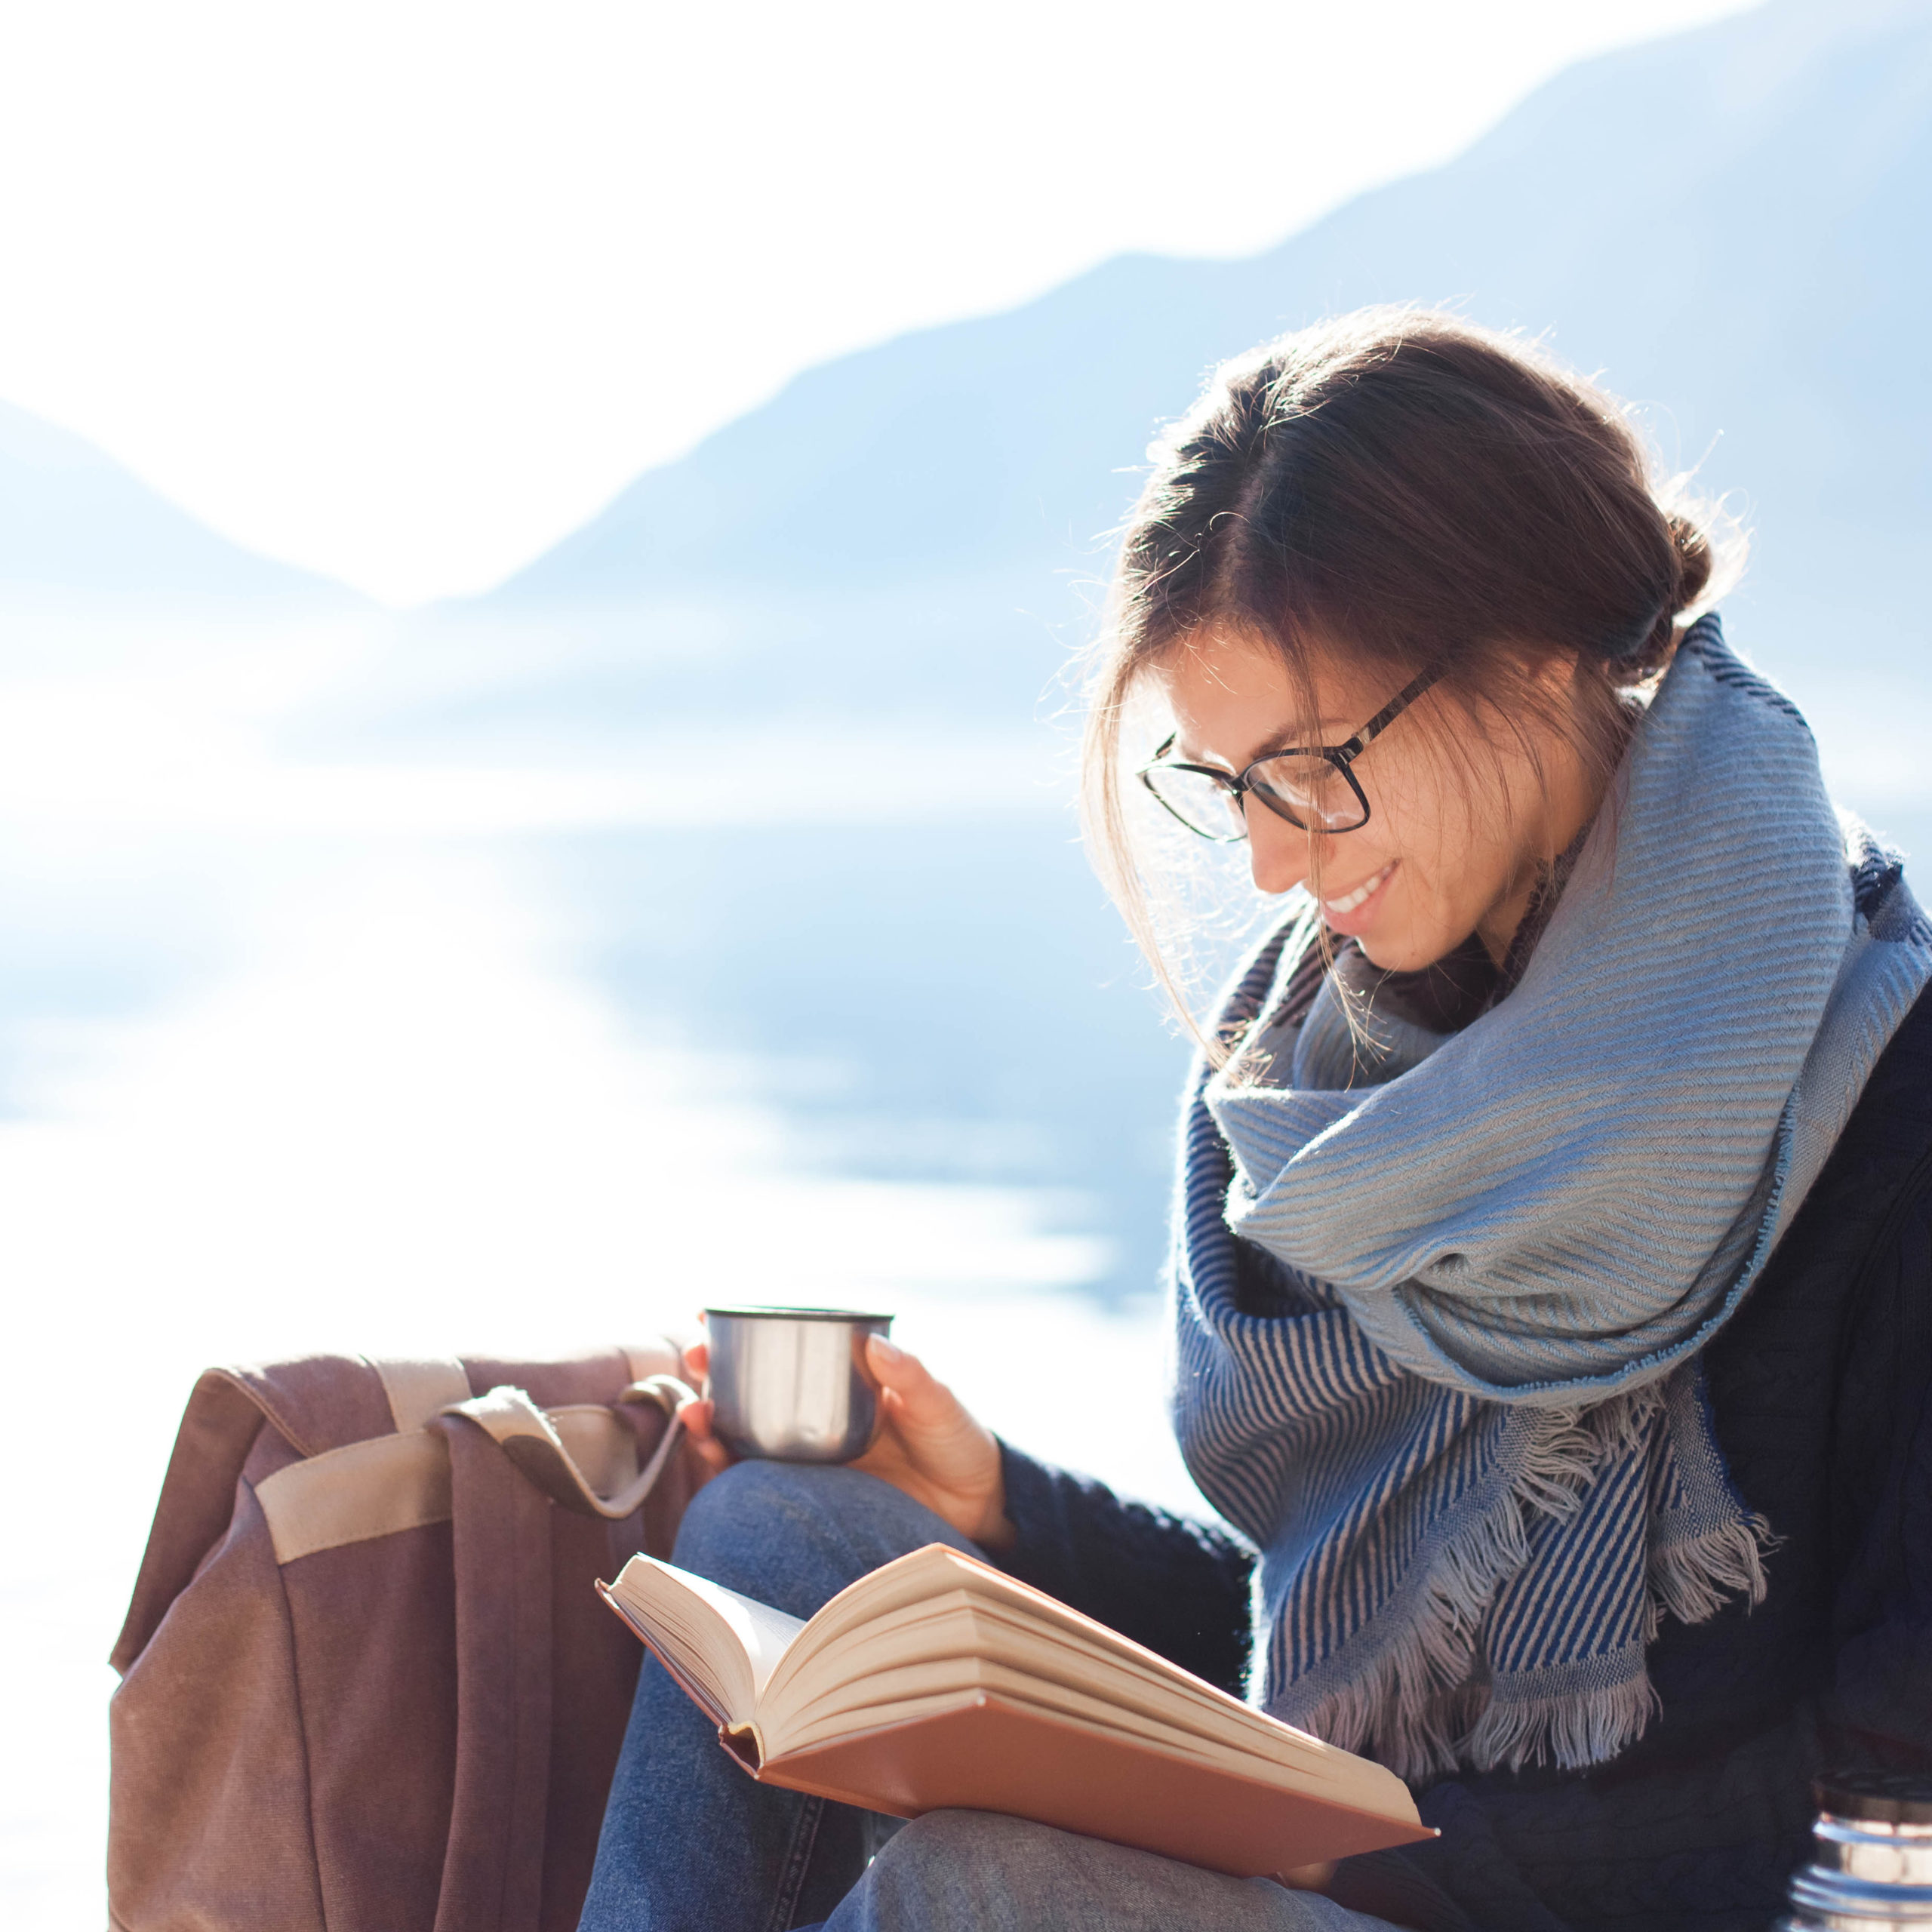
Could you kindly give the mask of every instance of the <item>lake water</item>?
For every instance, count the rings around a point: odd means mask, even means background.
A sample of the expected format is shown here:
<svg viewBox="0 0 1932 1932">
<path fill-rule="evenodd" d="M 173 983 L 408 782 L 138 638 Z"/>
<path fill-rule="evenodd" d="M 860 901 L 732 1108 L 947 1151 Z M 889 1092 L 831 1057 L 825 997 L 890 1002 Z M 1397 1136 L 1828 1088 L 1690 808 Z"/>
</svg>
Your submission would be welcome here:
<svg viewBox="0 0 1932 1932">
<path fill-rule="evenodd" d="M 1183 1506 L 1198 1506 L 1164 1428 L 1157 1301 L 1169 1116 L 1184 1059 L 1075 845 L 1051 746 L 1019 731 L 937 743 L 912 771 L 891 738 L 802 760 L 774 742 L 720 810 L 703 803 L 703 775 L 601 746 L 491 763 L 417 743 L 380 758 L 291 751 L 308 713 L 380 669 L 361 632 L 155 633 L 44 623 L 0 693 L 0 1247 L 14 1347 L 17 1457 L 0 1575 L 7 1761 L 0 1768 L 0 1917 L 23 1927 L 99 1924 L 110 1648 L 183 1400 L 202 1365 L 306 1349 L 541 1352 L 683 1324 L 705 1299 L 857 1300 L 900 1310 L 901 1333 L 993 1424 L 1042 1453 Z"/>
<path fill-rule="evenodd" d="M 260 635 L 241 626 L 128 626 L 24 618 L 0 667 L 0 1247 L 14 1351 L 14 1460 L 0 1576 L 6 1758 L 0 1767 L 0 1916 L 22 1927 L 98 1924 L 111 1647 L 182 1401 L 202 1365 L 303 1349 L 542 1351 L 680 1324 L 706 1298 L 877 1301 L 986 1420 L 1026 1446 L 1178 1507 L 1199 1507 L 1165 1432 L 1158 1299 L 1171 1116 L 1186 1057 L 1073 840 L 1061 738 L 1034 724 L 660 731 L 647 742 L 582 729 L 490 746 L 429 724 L 358 740 L 340 719 L 395 684 L 392 638 L 378 625 Z M 1846 795 L 1909 840 L 1932 826 L 1925 694 L 1891 685 L 1875 712 L 1850 675 L 1798 686 Z"/>
</svg>

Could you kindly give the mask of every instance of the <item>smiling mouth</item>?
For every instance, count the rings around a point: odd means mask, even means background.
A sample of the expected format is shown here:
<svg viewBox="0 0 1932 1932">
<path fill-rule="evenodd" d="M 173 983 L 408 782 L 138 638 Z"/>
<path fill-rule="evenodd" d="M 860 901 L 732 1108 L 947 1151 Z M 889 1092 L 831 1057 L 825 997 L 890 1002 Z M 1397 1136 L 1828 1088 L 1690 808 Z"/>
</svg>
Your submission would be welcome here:
<svg viewBox="0 0 1932 1932">
<path fill-rule="evenodd" d="M 1321 903 L 1323 912 L 1331 918 L 1346 916 L 1364 904 L 1387 878 L 1395 867 L 1392 861 L 1355 888 L 1339 897 L 1324 899 Z"/>
</svg>

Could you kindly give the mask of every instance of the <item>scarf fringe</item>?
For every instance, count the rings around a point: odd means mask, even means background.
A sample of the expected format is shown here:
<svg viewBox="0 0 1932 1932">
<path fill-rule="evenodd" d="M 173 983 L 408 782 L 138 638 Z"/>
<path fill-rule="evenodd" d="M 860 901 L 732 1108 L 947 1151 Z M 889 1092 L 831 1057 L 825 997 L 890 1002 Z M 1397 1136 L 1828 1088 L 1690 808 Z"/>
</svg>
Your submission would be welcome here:
<svg viewBox="0 0 1932 1932">
<path fill-rule="evenodd" d="M 1641 1671 L 1621 1684 L 1558 1697 L 1491 1702 L 1463 1743 L 1468 1762 L 1478 1770 L 1504 1767 L 1513 1770 L 1551 1757 L 1564 1770 L 1577 1769 L 1612 1759 L 1638 1738 L 1662 1706 L 1645 1671 Z"/>
<path fill-rule="evenodd" d="M 1667 1614 L 1687 1626 L 1704 1622 L 1730 1599 L 1740 1597 L 1752 1607 L 1763 1601 L 1768 1589 L 1763 1561 L 1778 1542 L 1765 1518 L 1754 1513 L 1735 1523 L 1721 1526 L 1698 1537 L 1651 1549 L 1647 1578 L 1651 1604 L 1653 1632 L 1659 1614 Z"/>
<path fill-rule="evenodd" d="M 1642 1666 L 1623 1683 L 1552 1697 L 1496 1700 L 1487 1678 L 1478 1677 L 1479 1629 L 1499 1587 L 1527 1564 L 1536 1519 L 1558 1523 L 1574 1513 L 1603 1458 L 1641 1444 L 1662 1399 L 1653 1388 L 1583 1411 L 1546 1411 L 1511 1491 L 1438 1556 L 1426 1575 L 1413 1621 L 1359 1678 L 1329 1694 L 1295 1722 L 1343 1748 L 1367 1753 L 1412 1782 L 1463 1767 L 1483 1771 L 1552 1761 L 1568 1770 L 1607 1761 L 1638 1741 L 1661 1706 Z M 1777 1543 L 1764 1518 L 1755 1515 L 1653 1551 L 1647 1580 L 1644 1638 L 1647 1644 L 1664 1614 L 1688 1625 L 1703 1622 L 1734 1597 L 1755 1605 L 1767 1593 L 1764 1558 Z"/>
<path fill-rule="evenodd" d="M 1608 1403 L 1592 1412 L 1545 1411 L 1512 1490 L 1439 1552 L 1425 1577 L 1414 1619 L 1360 1677 L 1334 1690 L 1294 1722 L 1344 1749 L 1366 1752 L 1411 1781 L 1454 1769 L 1481 1730 L 1491 1702 L 1487 1685 L 1472 1681 L 1479 1628 L 1498 1588 L 1528 1563 L 1533 1518 L 1564 1520 L 1580 1506 L 1583 1488 L 1607 1447 L 1624 1429 L 1604 1411 L 1626 1408 L 1641 1397 Z M 1548 1725 L 1537 1727 L 1509 1761 L 1515 1769 L 1542 1743 Z M 1485 1770 L 1506 1760 L 1498 1756 L 1473 1765 Z"/>
</svg>

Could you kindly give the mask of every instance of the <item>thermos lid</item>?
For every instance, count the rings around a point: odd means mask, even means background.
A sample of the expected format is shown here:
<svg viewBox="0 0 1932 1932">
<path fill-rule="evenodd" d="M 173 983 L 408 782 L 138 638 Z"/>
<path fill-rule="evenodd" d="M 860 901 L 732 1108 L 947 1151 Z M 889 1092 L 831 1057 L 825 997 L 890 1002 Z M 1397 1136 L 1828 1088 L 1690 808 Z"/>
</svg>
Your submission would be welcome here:
<svg viewBox="0 0 1932 1932">
<path fill-rule="evenodd" d="M 1875 1770 L 1845 1770 L 1823 1773 L 1813 1785 L 1813 1798 L 1818 1809 L 1843 1819 L 1895 1824 L 1932 1826 L 1932 1774 Z"/>
</svg>

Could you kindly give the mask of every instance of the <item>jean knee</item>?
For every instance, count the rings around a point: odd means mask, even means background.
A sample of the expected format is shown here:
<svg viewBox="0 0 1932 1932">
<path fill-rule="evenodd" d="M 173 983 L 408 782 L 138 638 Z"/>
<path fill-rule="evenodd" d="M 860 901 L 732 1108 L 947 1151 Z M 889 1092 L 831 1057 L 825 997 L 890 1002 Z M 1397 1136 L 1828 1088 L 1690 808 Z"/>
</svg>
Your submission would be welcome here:
<svg viewBox="0 0 1932 1932">
<path fill-rule="evenodd" d="M 1158 1856 L 1014 1817 L 961 1810 L 933 1811 L 907 1825 L 877 1855 L 848 1903 L 829 1923 L 835 1932 L 940 1932 L 969 1924 L 978 1932 L 1059 1932 L 1103 1927 L 1109 1932 L 1174 1932 L 1181 1927 L 1214 1928 L 1214 1932 L 1393 1932 L 1380 1921 L 1358 1917 L 1321 1894 L 1291 1891 L 1267 1881 L 1237 1879 Z"/>
<path fill-rule="evenodd" d="M 809 1541 L 832 1499 L 822 1496 L 813 1479 L 818 1472 L 755 1460 L 737 1463 L 710 1480 L 697 1493 L 686 1509 L 676 1539 L 672 1558 L 678 1565 L 740 1590 L 753 1590 L 773 1564 L 782 1564 L 801 1543 Z"/>
<path fill-rule="evenodd" d="M 866 1883 L 878 1924 L 926 1926 L 943 1908 L 958 1906 L 969 1900 L 991 1927 L 1011 1923 L 1017 1906 L 1036 1894 L 1044 1873 L 1051 1869 L 1065 1835 L 1048 1826 L 1003 1814 L 961 1810 L 939 1810 L 913 1820 L 894 1835 L 881 1850 L 869 1871 Z"/>
<path fill-rule="evenodd" d="M 829 1596 L 867 1571 L 929 1541 L 947 1540 L 966 1549 L 972 1546 L 929 1511 L 879 1478 L 848 1468 L 750 1460 L 735 1464 L 706 1484 L 691 1500 L 679 1531 L 672 1558 L 678 1565 L 796 1615 L 809 1616 Z"/>
</svg>

